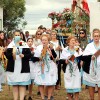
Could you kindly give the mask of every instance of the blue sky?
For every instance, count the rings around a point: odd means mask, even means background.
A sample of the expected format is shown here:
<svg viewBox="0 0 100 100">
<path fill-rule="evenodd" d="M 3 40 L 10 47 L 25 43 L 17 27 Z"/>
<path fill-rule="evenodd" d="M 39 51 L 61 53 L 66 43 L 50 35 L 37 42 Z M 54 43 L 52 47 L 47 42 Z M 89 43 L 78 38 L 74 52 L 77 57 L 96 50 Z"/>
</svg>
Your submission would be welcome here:
<svg viewBox="0 0 100 100">
<path fill-rule="evenodd" d="M 26 0 L 26 6 L 25 19 L 27 22 L 27 26 L 24 28 L 29 30 L 38 29 L 36 28 L 40 25 L 42 25 L 48 28 L 51 28 L 51 20 L 52 19 L 48 18 L 48 13 L 49 13 L 53 11 L 59 12 L 63 11 L 63 9 L 67 7 L 68 8 L 70 8 L 72 3 L 72 0 Z M 96 2 L 96 0 L 86 0 L 89 2 Z"/>
</svg>

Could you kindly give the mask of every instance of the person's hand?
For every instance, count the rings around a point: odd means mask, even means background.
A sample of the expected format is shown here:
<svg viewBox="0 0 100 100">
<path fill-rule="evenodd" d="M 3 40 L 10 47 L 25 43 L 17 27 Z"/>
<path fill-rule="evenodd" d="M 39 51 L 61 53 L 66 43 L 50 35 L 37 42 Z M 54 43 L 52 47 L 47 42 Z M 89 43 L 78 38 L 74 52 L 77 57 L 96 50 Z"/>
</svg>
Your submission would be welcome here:
<svg viewBox="0 0 100 100">
<path fill-rule="evenodd" d="M 19 55 L 22 59 L 24 56 L 23 54 L 19 54 Z"/>
<path fill-rule="evenodd" d="M 58 46 L 56 49 L 56 51 L 62 50 L 61 46 Z"/>
<path fill-rule="evenodd" d="M 42 57 L 41 58 L 40 56 L 39 61 L 42 61 Z"/>
<path fill-rule="evenodd" d="M 53 45 L 51 44 L 49 45 L 50 49 L 53 49 Z"/>
<path fill-rule="evenodd" d="M 95 60 L 95 56 L 94 55 L 90 58 L 93 60 Z"/>
<path fill-rule="evenodd" d="M 65 63 L 68 64 L 70 62 L 67 60 L 65 60 Z"/>
<path fill-rule="evenodd" d="M 4 53 L 7 49 L 7 47 L 4 47 Z"/>
<path fill-rule="evenodd" d="M 59 50 L 62 51 L 62 47 L 60 46 L 59 45 Z"/>
<path fill-rule="evenodd" d="M 83 64 L 83 61 L 80 61 L 80 65 L 82 68 Z"/>
<path fill-rule="evenodd" d="M 34 51 L 31 51 L 32 54 L 34 54 Z"/>
</svg>

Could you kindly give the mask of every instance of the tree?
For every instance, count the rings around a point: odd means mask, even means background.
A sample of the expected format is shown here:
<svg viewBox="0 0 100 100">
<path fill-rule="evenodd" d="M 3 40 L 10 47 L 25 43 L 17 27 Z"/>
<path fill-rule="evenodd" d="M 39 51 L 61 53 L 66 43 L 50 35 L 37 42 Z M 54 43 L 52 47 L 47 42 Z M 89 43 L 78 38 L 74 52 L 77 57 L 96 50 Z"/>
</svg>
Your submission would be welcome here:
<svg viewBox="0 0 100 100">
<path fill-rule="evenodd" d="M 27 24 L 27 22 L 25 20 L 22 24 L 22 26 L 24 29 Z"/>
<path fill-rule="evenodd" d="M 0 0 L 0 4 L 3 8 L 3 21 L 4 29 L 7 29 L 8 31 L 18 28 L 18 26 L 21 22 L 22 21 L 20 20 L 24 18 L 24 14 L 26 9 L 25 8 L 25 0 Z"/>
</svg>

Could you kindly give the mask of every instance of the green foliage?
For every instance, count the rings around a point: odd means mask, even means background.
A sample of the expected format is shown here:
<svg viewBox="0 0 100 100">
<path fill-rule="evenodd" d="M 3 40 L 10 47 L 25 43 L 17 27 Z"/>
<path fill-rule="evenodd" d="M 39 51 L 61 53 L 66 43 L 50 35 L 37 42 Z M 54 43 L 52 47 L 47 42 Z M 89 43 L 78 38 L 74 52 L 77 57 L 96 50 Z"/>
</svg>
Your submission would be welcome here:
<svg viewBox="0 0 100 100">
<path fill-rule="evenodd" d="M 3 18 L 4 22 L 3 20 L 4 29 L 5 28 L 9 31 L 14 29 L 17 28 L 21 21 L 21 19 L 25 18 L 24 17 L 25 7 L 25 0 L 0 0 L 0 4 L 3 8 L 3 15 L 4 13 Z"/>
<path fill-rule="evenodd" d="M 27 22 L 25 21 L 22 22 L 22 26 L 24 29 L 27 24 Z"/>
</svg>

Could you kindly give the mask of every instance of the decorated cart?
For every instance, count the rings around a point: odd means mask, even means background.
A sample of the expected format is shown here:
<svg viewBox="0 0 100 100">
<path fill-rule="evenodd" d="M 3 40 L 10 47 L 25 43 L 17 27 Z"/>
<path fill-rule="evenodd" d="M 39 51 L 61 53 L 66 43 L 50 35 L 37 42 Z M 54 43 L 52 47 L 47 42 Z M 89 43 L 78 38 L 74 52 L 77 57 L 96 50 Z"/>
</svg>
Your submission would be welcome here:
<svg viewBox="0 0 100 100">
<path fill-rule="evenodd" d="M 89 33 L 89 25 L 90 21 L 89 12 L 88 4 L 87 4 L 86 0 L 83 0 L 82 2 L 79 0 L 73 0 L 73 3 L 71 9 L 67 8 L 63 8 L 65 9 L 63 11 L 58 13 L 54 12 L 49 13 L 48 15 L 49 19 L 50 17 L 52 21 L 52 29 L 57 31 L 58 35 L 58 39 L 62 42 L 63 46 L 65 44 L 65 40 L 68 36 L 73 35 L 77 37 L 78 39 L 80 29 L 82 29 L 82 28 L 87 30 L 88 35 Z"/>
</svg>

